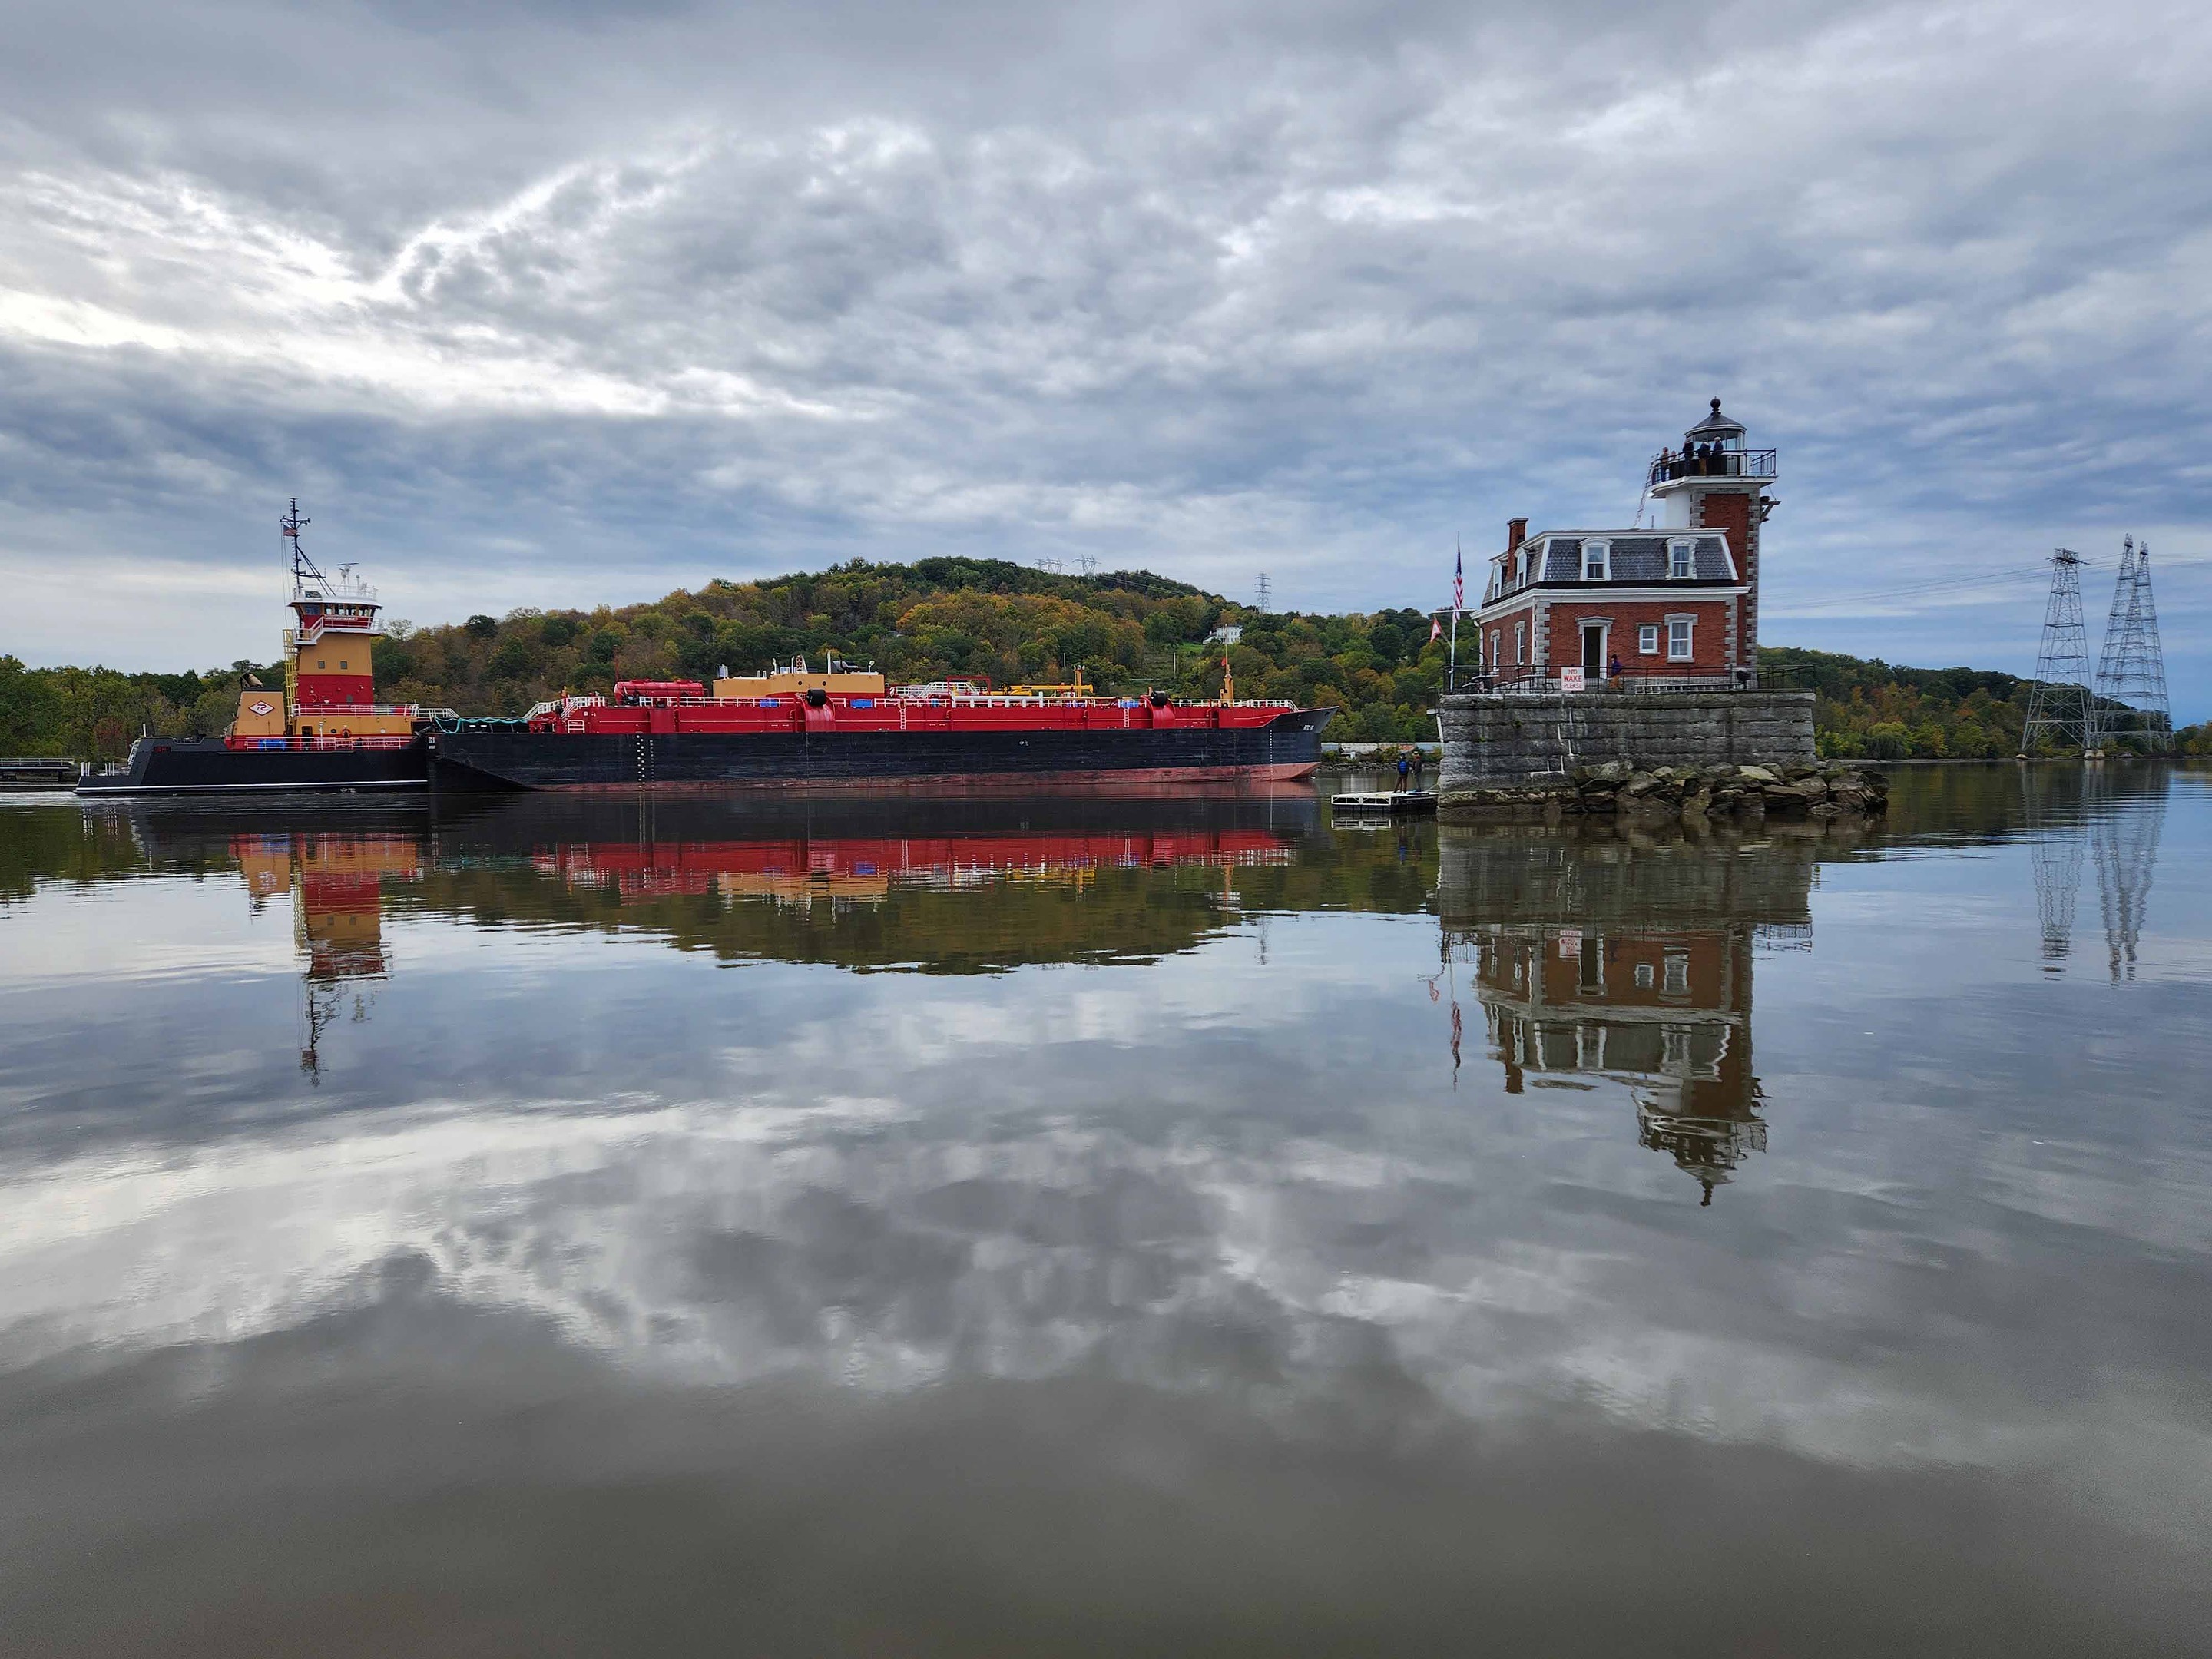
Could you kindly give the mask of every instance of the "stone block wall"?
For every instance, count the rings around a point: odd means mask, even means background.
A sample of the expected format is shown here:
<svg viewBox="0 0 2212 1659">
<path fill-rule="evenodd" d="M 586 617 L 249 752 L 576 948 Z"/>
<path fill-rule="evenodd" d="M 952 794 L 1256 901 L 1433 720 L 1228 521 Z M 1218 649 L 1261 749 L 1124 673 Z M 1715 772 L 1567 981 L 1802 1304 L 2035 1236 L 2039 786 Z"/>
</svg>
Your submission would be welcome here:
<svg viewBox="0 0 2212 1659">
<path fill-rule="evenodd" d="M 1445 696 L 1439 706 L 1444 754 L 1437 787 L 1443 791 L 1565 776 L 1576 769 L 1619 762 L 1636 769 L 1805 763 L 1814 760 L 1813 693 L 1698 691 L 1648 694 L 1605 691 L 1575 694 Z"/>
</svg>

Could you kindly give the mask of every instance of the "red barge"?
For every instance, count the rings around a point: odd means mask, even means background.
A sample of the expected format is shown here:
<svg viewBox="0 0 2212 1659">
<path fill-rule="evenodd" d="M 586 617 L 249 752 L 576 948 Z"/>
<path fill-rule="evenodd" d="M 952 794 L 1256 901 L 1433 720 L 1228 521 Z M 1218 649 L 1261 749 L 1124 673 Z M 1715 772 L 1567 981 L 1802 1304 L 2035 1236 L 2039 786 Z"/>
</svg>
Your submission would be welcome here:
<svg viewBox="0 0 2212 1659">
<path fill-rule="evenodd" d="M 425 733 L 438 786 L 618 789 L 720 787 L 799 781 L 851 784 L 981 783 L 996 781 L 1289 781 L 1310 776 L 1321 763 L 1320 733 L 1335 710 L 1269 700 L 1184 701 L 1159 693 L 1108 697 L 1083 684 L 1000 690 L 963 680 L 894 688 L 879 673 L 834 662 L 817 672 L 801 663 L 757 676 L 719 678 L 711 690 L 699 681 L 621 682 L 610 696 L 569 696 L 541 704 L 520 721 L 432 720 Z"/>
</svg>

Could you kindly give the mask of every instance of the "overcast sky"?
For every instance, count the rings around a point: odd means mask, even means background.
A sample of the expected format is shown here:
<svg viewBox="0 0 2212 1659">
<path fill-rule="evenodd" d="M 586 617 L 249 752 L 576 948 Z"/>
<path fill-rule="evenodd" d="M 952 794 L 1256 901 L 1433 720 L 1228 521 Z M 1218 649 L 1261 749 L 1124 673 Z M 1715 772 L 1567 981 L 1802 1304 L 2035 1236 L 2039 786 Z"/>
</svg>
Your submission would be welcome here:
<svg viewBox="0 0 2212 1659">
<path fill-rule="evenodd" d="M 349 6 L 15 0 L 0 82 L 0 647 L 30 659 L 177 668 L 272 653 L 282 619 L 277 514 L 297 494 L 324 558 L 362 560 L 398 617 L 630 601 L 708 580 L 948 551 L 1152 568 L 1247 599 L 1264 568 L 1281 605 L 1316 610 L 1443 602 L 1455 535 L 1487 554 L 1513 514 L 1553 526 L 1618 526 L 1635 514 L 1642 463 L 1718 397 L 1782 458 L 1767 544 L 1765 638 L 1922 662 L 2030 668 L 2043 605 L 2038 564 L 2058 542 L 2090 555 L 2088 608 L 2100 631 L 2122 534 L 2152 541 L 2179 715 L 2212 714 L 2212 20 L 2201 4 L 1820 6 L 1224 3 L 641 5 L 366 0 Z M 1930 590 L 1940 578 L 2010 574 L 2009 585 Z"/>
</svg>

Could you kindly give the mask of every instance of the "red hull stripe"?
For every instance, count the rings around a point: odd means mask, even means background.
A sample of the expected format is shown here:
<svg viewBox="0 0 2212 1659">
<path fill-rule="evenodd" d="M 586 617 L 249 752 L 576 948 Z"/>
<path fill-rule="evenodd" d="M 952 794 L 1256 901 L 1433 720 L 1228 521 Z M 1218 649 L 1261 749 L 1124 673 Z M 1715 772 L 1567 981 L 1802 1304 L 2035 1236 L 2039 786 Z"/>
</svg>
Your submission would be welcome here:
<svg viewBox="0 0 2212 1659">
<path fill-rule="evenodd" d="M 1092 769 L 1075 771 L 933 775 L 926 778 L 896 775 L 842 778 L 807 777 L 668 781 L 543 784 L 533 787 L 564 791 L 630 794 L 642 787 L 660 793 L 681 791 L 720 793 L 753 789 L 784 792 L 791 789 L 918 793 L 925 789 L 1034 789 L 1041 785 L 1159 785 L 1208 782 L 1244 785 L 1293 783 L 1310 777 L 1319 768 L 1318 761 L 1248 766 L 1208 766 Z"/>
</svg>

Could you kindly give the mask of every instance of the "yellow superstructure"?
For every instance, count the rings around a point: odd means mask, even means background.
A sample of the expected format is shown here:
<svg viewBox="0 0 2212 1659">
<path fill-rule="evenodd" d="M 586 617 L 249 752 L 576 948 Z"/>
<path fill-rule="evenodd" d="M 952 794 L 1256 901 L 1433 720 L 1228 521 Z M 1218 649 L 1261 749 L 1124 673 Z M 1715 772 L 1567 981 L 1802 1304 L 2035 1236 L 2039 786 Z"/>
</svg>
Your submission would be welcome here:
<svg viewBox="0 0 2212 1659">
<path fill-rule="evenodd" d="M 366 707 L 341 712 L 325 710 L 313 715 L 300 715 L 293 722 L 295 735 L 306 737 L 365 736 L 408 736 L 414 732 L 416 721 L 412 713 L 373 712 Z"/>
<path fill-rule="evenodd" d="M 713 682 L 713 696 L 719 699 L 750 699 L 772 696 L 800 696 L 816 689 L 836 696 L 872 696 L 885 695 L 888 683 L 881 673 L 835 663 L 823 671 L 811 671 L 803 658 L 796 666 L 775 668 L 762 675 L 720 677 Z"/>
<path fill-rule="evenodd" d="M 247 685 L 240 693 L 236 717 L 227 735 L 241 738 L 279 738 L 288 735 L 287 714 L 288 700 L 284 693 L 258 685 Z"/>
</svg>

